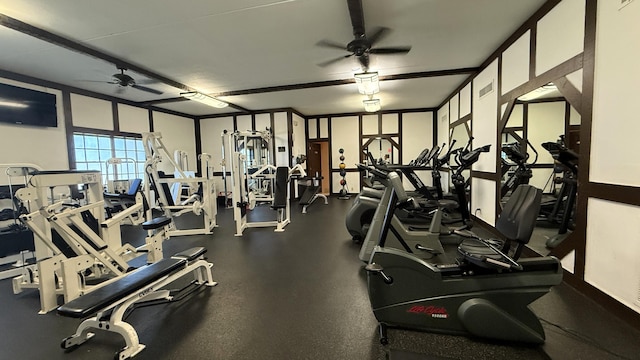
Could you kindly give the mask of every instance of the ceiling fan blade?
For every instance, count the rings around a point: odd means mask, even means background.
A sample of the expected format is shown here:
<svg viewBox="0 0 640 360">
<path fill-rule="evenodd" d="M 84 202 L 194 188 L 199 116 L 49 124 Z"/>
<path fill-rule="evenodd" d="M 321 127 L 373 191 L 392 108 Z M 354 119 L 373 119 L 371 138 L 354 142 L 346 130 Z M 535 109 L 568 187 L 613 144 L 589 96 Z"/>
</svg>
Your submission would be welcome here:
<svg viewBox="0 0 640 360">
<path fill-rule="evenodd" d="M 370 48 L 369 53 L 374 54 L 405 54 L 409 52 L 411 48 L 411 46 L 406 46 L 404 47 L 395 47 L 379 48 L 371 49 Z"/>
<path fill-rule="evenodd" d="M 126 87 L 120 86 L 118 86 L 115 92 L 115 93 L 119 95 L 124 93 L 126 89 Z"/>
<path fill-rule="evenodd" d="M 377 27 L 372 31 L 370 36 L 367 37 L 367 38 L 372 46 L 388 35 L 391 31 L 389 28 L 383 27 Z"/>
<path fill-rule="evenodd" d="M 131 87 L 139 90 L 155 94 L 159 95 L 164 93 L 162 92 L 154 89 L 139 85 L 135 84 L 136 85 L 131 85 Z"/>
<path fill-rule="evenodd" d="M 350 57 L 354 55 L 353 54 L 349 54 L 347 55 L 341 56 L 337 58 L 332 59 L 318 64 L 317 65 L 321 67 L 325 67 L 342 60 Z"/>
<path fill-rule="evenodd" d="M 79 79 L 74 81 L 85 82 L 103 83 L 112 84 L 117 84 L 117 82 L 109 81 L 91 80 L 90 80 Z"/>
<path fill-rule="evenodd" d="M 315 44 L 318 46 L 332 48 L 338 49 L 346 51 L 346 46 L 342 44 L 328 40 L 322 40 Z"/>
<path fill-rule="evenodd" d="M 347 3 L 353 29 L 353 35 L 357 38 L 364 36 L 365 34 L 364 13 L 362 4 L 362 0 L 347 0 Z"/>
<path fill-rule="evenodd" d="M 147 85 L 156 84 L 160 83 L 160 81 L 153 79 L 138 79 L 134 81 L 136 82 L 134 83 L 141 85 Z"/>
</svg>

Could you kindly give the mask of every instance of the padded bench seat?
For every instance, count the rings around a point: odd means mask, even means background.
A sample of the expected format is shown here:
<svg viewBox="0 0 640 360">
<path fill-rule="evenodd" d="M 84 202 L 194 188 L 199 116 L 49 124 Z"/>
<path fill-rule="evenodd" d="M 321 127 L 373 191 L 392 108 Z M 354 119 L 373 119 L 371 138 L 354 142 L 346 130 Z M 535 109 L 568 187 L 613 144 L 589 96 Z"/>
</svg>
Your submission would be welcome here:
<svg viewBox="0 0 640 360">
<path fill-rule="evenodd" d="M 63 316 L 75 318 L 84 318 L 94 314 L 110 305 L 120 299 L 126 297 L 141 288 L 166 275 L 171 273 L 185 264 L 187 260 L 169 258 L 140 268 L 128 274 L 116 281 L 88 293 L 61 306 L 57 309 L 57 313 Z"/>
<path fill-rule="evenodd" d="M 141 224 L 144 230 L 152 230 L 160 228 L 165 226 L 171 223 L 171 218 L 166 217 L 162 216 L 164 217 L 158 217 L 148 221 L 147 221 Z"/>
<path fill-rule="evenodd" d="M 205 247 L 197 247 L 182 252 L 171 258 L 161 260 L 155 263 L 141 267 L 127 274 L 118 280 L 88 293 L 69 302 L 61 306 L 57 310 L 58 314 L 66 317 L 79 318 L 84 318 L 90 316 L 111 305 L 118 300 L 127 297 L 142 288 L 186 265 L 188 261 L 195 259 L 206 252 Z"/>
<path fill-rule="evenodd" d="M 85 318 L 79 326 L 74 334 L 64 339 L 61 344 L 62 349 L 70 349 L 78 346 L 95 336 L 94 329 L 120 334 L 125 339 L 125 347 L 116 353 L 115 359 L 123 360 L 132 358 L 144 349 L 145 345 L 140 343 L 137 333 L 131 324 L 126 323 L 124 319 L 128 312 L 135 304 L 158 301 L 164 302 L 179 301 L 202 285 L 213 286 L 217 284 L 211 277 L 211 269 L 213 265 L 201 257 L 207 250 L 203 247 L 196 247 L 149 265 L 144 266 L 84 295 L 61 306 L 57 310 L 59 315 L 75 318 Z M 169 290 L 164 287 L 188 275 L 193 275 L 194 279 L 190 284 L 174 293 L 174 290 Z M 183 293 L 187 289 L 192 290 Z"/>
</svg>

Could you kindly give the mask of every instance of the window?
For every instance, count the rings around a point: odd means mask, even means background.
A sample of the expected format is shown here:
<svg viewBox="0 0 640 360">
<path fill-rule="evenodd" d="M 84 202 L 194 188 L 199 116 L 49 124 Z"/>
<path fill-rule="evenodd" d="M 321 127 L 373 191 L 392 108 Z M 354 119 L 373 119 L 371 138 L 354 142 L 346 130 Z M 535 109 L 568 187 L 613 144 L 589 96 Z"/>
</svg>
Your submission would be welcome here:
<svg viewBox="0 0 640 360">
<path fill-rule="evenodd" d="M 124 180 L 136 178 L 143 178 L 144 170 L 145 154 L 142 139 L 133 137 L 103 135 L 87 133 L 74 133 L 73 137 L 75 150 L 75 167 L 79 170 L 97 170 L 102 172 L 103 181 Z M 115 157 L 123 160 L 121 164 L 113 165 L 108 165 L 107 161 Z"/>
</svg>

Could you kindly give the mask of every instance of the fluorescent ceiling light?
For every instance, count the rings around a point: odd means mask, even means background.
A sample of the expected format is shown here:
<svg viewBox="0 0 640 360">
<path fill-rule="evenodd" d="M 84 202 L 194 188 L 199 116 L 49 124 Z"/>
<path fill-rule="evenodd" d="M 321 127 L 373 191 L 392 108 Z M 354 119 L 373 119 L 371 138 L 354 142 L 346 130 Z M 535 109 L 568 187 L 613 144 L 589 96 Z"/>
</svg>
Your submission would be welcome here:
<svg viewBox="0 0 640 360">
<path fill-rule="evenodd" d="M 366 95 L 372 95 L 379 92 L 379 80 L 377 72 L 366 72 L 364 73 L 359 73 L 354 75 L 355 81 L 358 87 L 359 93 Z"/>
<path fill-rule="evenodd" d="M 367 100 L 363 100 L 364 107 L 366 112 L 375 112 L 381 109 L 380 99 L 369 99 Z"/>
<path fill-rule="evenodd" d="M 193 92 L 186 92 L 179 94 L 188 99 L 196 101 L 214 107 L 219 108 L 223 108 L 228 106 L 229 104 L 207 95 L 195 91 Z"/>
<path fill-rule="evenodd" d="M 4 107 L 19 108 L 28 108 L 29 106 L 29 105 L 22 103 L 10 101 L 6 101 L 0 100 L 0 106 Z"/>
<path fill-rule="evenodd" d="M 552 83 L 548 83 L 548 84 L 542 86 L 530 92 L 519 97 L 518 96 L 518 100 L 523 101 L 529 101 L 543 97 L 557 91 L 558 90 L 556 86 Z"/>
</svg>

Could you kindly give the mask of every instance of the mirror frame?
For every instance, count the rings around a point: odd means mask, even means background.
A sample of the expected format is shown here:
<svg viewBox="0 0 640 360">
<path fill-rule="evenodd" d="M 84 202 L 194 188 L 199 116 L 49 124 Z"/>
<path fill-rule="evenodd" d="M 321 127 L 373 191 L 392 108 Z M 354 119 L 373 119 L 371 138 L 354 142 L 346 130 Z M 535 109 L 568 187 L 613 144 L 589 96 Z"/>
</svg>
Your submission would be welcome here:
<svg viewBox="0 0 640 360">
<path fill-rule="evenodd" d="M 384 139 L 388 141 L 395 149 L 398 153 L 398 161 L 400 165 L 402 162 L 401 149 L 402 151 L 401 145 L 400 147 L 399 142 L 393 139 L 395 137 L 399 139 L 399 135 L 395 134 L 380 134 L 378 135 L 363 135 L 360 140 L 361 144 L 360 149 L 360 162 L 365 162 L 363 161 L 368 160 L 366 156 L 365 149 L 367 149 L 370 144 L 376 140 L 380 140 Z M 366 139 L 366 141 L 362 141 Z"/>
<path fill-rule="evenodd" d="M 580 70 L 585 71 L 583 68 L 583 62 L 584 52 L 583 52 L 566 61 L 542 74 L 532 78 L 523 84 L 499 96 L 498 107 L 498 115 L 502 111 L 502 107 L 506 105 L 504 112 L 499 118 L 496 143 L 497 147 L 496 154 L 496 168 L 497 176 L 502 176 L 499 170 L 501 163 L 501 137 L 513 110 L 516 104 L 517 98 L 546 84 L 553 82 L 557 87 L 559 91 L 569 104 L 574 107 L 580 116 L 584 119 L 586 112 L 590 112 L 590 106 L 582 102 L 584 90 L 586 85 L 583 81 L 582 87 L 582 91 L 577 89 L 567 78 L 568 75 Z M 496 180 L 496 220 L 501 212 L 500 200 L 501 182 Z M 570 244 L 577 235 L 575 231 L 568 235 L 564 242 Z M 577 206 L 575 215 L 576 219 L 583 217 L 582 212 L 587 211 Z M 590 127 L 590 123 L 581 125 L 581 135 L 585 133 L 586 127 Z M 550 256 L 556 253 L 556 248 L 551 251 Z M 582 154 L 580 160 L 584 160 Z M 577 186 L 580 187 L 580 181 Z M 584 132 L 582 127 L 585 127 Z"/>
</svg>

